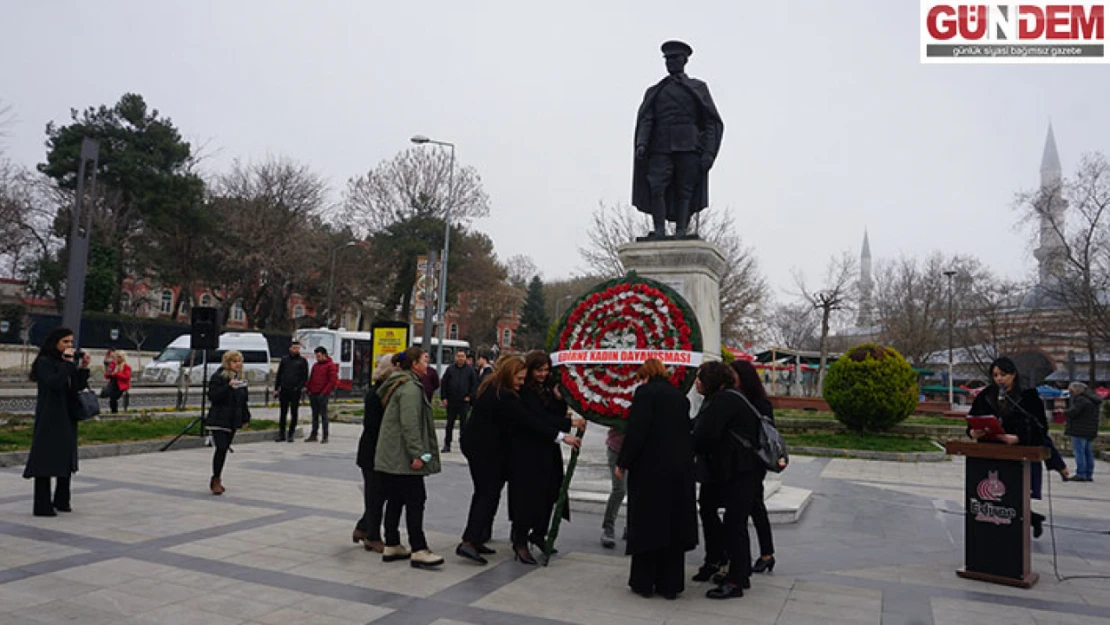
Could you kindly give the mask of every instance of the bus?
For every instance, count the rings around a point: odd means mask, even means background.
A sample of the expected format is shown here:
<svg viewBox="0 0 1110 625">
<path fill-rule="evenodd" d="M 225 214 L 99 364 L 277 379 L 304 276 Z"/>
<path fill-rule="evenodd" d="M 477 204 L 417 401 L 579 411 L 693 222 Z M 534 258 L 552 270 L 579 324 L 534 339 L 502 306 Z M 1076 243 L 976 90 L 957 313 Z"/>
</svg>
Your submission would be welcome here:
<svg viewBox="0 0 1110 625">
<path fill-rule="evenodd" d="M 301 346 L 302 354 L 309 362 L 310 368 L 315 364 L 314 351 L 316 347 L 323 346 L 338 366 L 338 394 L 347 395 L 360 395 L 365 393 L 371 383 L 370 378 L 376 365 L 372 361 L 372 336 L 370 332 L 351 331 L 341 328 L 336 330 L 324 328 L 298 330 L 295 335 Z M 431 362 L 437 366 L 437 371 L 441 376 L 448 365 L 454 362 L 454 354 L 456 350 L 469 351 L 469 343 L 465 341 L 449 340 L 444 342 L 443 358 L 446 364 L 435 363 L 438 340 L 433 338 Z M 416 337 L 414 344 L 421 345 L 421 337 Z"/>
</svg>

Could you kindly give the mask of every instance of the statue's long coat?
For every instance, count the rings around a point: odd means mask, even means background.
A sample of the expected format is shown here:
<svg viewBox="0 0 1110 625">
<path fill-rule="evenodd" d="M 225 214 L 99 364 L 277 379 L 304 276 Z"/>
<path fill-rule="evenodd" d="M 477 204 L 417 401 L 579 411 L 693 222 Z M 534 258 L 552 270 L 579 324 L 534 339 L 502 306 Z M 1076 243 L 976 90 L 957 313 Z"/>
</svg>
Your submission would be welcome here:
<svg viewBox="0 0 1110 625">
<path fill-rule="evenodd" d="M 710 94 L 706 82 L 697 79 L 687 77 L 682 80 L 700 105 L 701 142 L 703 149 L 715 158 L 719 150 L 723 133 L 723 123 Z M 634 158 L 632 204 L 642 212 L 651 213 L 651 196 L 647 178 L 647 158 L 640 159 Z M 650 127 L 644 123 L 645 116 L 650 111 L 656 97 L 662 88 L 672 78 L 668 76 L 647 89 L 642 103 L 638 111 L 634 139 L 634 152 L 636 145 L 649 145 Z M 708 169 L 703 174 L 700 182 L 695 190 L 691 207 L 691 215 L 708 206 Z M 670 212 L 675 205 L 669 188 L 667 201 L 668 211 L 667 220 L 676 221 L 678 217 Z"/>
</svg>

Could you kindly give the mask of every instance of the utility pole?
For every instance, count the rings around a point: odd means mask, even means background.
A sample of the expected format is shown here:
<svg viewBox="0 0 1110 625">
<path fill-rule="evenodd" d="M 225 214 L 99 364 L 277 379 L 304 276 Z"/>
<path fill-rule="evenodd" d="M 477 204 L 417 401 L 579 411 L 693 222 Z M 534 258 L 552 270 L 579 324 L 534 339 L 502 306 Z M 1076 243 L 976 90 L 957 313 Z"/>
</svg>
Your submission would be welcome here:
<svg viewBox="0 0 1110 625">
<path fill-rule="evenodd" d="M 948 398 L 950 410 L 954 409 L 954 391 L 953 368 L 953 332 L 954 328 L 953 309 L 953 279 L 957 272 L 953 270 L 948 270 L 943 273 L 948 279 L 948 360 L 947 364 L 948 372 Z"/>
<path fill-rule="evenodd" d="M 75 346 L 80 346 L 80 329 L 92 225 L 92 210 L 85 198 L 86 193 L 85 184 L 88 162 L 92 163 L 88 186 L 88 196 L 95 199 L 95 183 L 98 160 L 99 145 L 95 140 L 85 137 L 82 142 L 77 178 L 77 182 L 69 246 L 69 257 L 66 284 L 66 291 L 63 315 L 63 325 L 73 330 Z"/>
</svg>

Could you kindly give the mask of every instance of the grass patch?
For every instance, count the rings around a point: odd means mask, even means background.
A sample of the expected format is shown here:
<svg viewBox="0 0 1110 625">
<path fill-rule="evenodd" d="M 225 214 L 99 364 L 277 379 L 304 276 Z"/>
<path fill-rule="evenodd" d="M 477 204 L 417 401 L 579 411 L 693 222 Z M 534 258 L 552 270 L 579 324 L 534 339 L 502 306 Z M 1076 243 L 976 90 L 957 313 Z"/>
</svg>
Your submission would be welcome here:
<svg viewBox="0 0 1110 625">
<path fill-rule="evenodd" d="M 185 426 L 194 420 L 190 417 L 158 419 L 122 419 L 82 422 L 78 428 L 78 445 L 87 445 L 167 439 L 177 435 Z M 34 425 L 30 423 L 17 425 L 7 425 L 0 427 L 0 451 L 17 451 L 30 449 Z M 252 419 L 249 430 L 277 430 L 277 422 L 272 420 Z M 192 433 L 196 433 L 197 429 L 193 428 Z"/>
<path fill-rule="evenodd" d="M 909 425 L 964 427 L 965 423 L 962 419 L 934 416 L 912 415 L 900 424 Z M 804 419 L 836 421 L 834 413 L 825 411 L 809 411 L 793 409 L 775 411 L 775 418 L 794 419 Z M 1061 431 L 1065 428 L 1065 424 L 1057 424 L 1049 421 L 1050 430 Z"/>
<path fill-rule="evenodd" d="M 844 432 L 842 433 L 816 433 L 782 434 L 788 446 L 809 447 L 870 451 L 905 453 L 916 452 L 934 452 L 939 450 L 930 439 L 871 433 L 857 434 Z"/>
</svg>

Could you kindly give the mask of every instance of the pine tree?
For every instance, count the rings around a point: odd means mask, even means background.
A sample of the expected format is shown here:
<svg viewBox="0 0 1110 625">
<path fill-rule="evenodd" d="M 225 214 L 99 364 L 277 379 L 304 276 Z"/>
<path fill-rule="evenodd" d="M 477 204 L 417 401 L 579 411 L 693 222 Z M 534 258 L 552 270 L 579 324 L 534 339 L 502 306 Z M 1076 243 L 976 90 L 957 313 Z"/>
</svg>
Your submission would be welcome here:
<svg viewBox="0 0 1110 625">
<path fill-rule="evenodd" d="M 544 349 L 549 322 L 543 292 L 543 283 L 539 276 L 534 276 L 529 283 L 521 315 L 521 325 L 517 333 L 517 337 L 521 347 L 526 350 L 535 349 Z"/>
</svg>

